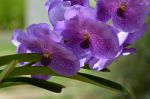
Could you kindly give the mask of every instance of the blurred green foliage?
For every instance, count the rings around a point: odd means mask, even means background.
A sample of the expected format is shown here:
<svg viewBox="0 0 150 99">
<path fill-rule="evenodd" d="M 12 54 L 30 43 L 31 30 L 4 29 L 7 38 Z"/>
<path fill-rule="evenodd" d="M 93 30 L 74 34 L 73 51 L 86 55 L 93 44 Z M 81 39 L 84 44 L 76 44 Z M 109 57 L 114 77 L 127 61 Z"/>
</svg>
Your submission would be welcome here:
<svg viewBox="0 0 150 99">
<path fill-rule="evenodd" d="M 0 30 L 9 30 L 15 28 L 22 28 L 24 24 L 24 0 L 0 0 Z"/>
<path fill-rule="evenodd" d="M 147 22 L 147 31 L 140 39 L 135 42 L 135 45 L 134 45 L 137 50 L 136 54 L 135 55 L 131 55 L 126 57 L 122 57 L 120 61 L 118 62 L 117 67 L 116 75 L 117 75 L 121 76 L 118 78 L 122 78 L 122 82 L 129 88 L 132 93 L 132 98 L 126 97 L 123 98 L 122 96 L 114 99 L 150 99 L 150 66 L 150 17 L 148 17 Z"/>
</svg>

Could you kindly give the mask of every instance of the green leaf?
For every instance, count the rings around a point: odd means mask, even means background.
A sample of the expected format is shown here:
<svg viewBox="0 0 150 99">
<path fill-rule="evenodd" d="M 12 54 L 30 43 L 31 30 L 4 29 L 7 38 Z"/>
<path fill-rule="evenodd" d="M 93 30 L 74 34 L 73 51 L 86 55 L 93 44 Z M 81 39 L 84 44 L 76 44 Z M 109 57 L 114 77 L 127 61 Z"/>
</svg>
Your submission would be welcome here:
<svg viewBox="0 0 150 99">
<path fill-rule="evenodd" d="M 8 86 L 11 87 L 9 86 L 14 85 L 21 82 L 22 83 L 24 83 L 32 85 L 45 89 L 49 91 L 54 91 L 52 92 L 60 93 L 62 90 L 62 88 L 66 88 L 64 86 L 56 83 L 44 80 L 37 79 L 33 78 L 25 77 L 14 77 L 10 78 L 7 78 L 2 81 L 2 83 L 0 83 L 0 86 L 2 84 L 6 84 L 7 87 Z M 8 83 L 8 84 L 7 86 L 6 82 Z M 13 83 L 11 83 L 11 82 L 15 82 Z M 7 82 L 10 82 L 10 83 L 9 83 Z"/>
<path fill-rule="evenodd" d="M 120 92 L 124 93 L 128 92 L 127 91 L 124 87 L 119 84 L 103 78 L 87 74 L 82 73 L 78 73 L 77 75 L 71 77 L 67 77 L 65 76 L 59 75 L 54 72 L 47 67 L 35 66 L 27 66 L 23 67 L 18 67 L 13 70 L 10 74 L 9 76 L 13 76 L 28 75 L 32 75 L 39 74 L 50 75 L 64 77 L 72 79 L 77 80 L 88 83 L 96 85 L 100 87 L 106 88 L 109 89 Z"/>
<path fill-rule="evenodd" d="M 6 83 L 1 83 L 0 86 L 0 88 L 4 88 L 9 87 L 21 85 L 25 85 L 25 83 L 17 82 L 4 82 Z"/>
<path fill-rule="evenodd" d="M 122 91 L 127 92 L 127 91 L 124 87 L 119 84 L 109 80 L 95 76 L 83 73 L 80 73 L 78 74 L 86 78 L 99 83 L 103 86 L 106 87 L 113 89 L 115 89 L 117 91 Z"/>
<path fill-rule="evenodd" d="M 16 66 L 18 62 L 16 61 L 12 61 L 0 74 L 0 83 L 6 76 L 7 78 L 7 76 Z"/>
<path fill-rule="evenodd" d="M 2 66 L 8 64 L 12 61 L 14 60 L 18 60 L 18 62 L 35 62 L 40 61 L 40 55 L 36 53 L 32 53 L 28 54 L 24 53 L 26 54 L 17 54 L 2 56 L 0 56 L 0 66 Z"/>
<path fill-rule="evenodd" d="M 104 69 L 100 71 L 93 71 L 96 72 L 112 72 L 107 68 Z M 91 70 L 89 67 L 85 66 L 86 67 L 82 67 L 82 69 L 88 70 L 92 71 Z"/>
</svg>

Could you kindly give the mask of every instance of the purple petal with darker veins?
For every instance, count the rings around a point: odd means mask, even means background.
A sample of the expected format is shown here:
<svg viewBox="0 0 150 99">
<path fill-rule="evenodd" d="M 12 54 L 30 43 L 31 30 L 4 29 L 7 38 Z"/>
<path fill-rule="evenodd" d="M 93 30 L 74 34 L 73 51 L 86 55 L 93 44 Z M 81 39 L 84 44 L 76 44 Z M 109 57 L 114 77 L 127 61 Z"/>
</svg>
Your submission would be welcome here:
<svg viewBox="0 0 150 99">
<path fill-rule="evenodd" d="M 65 30 L 62 32 L 63 40 L 64 41 L 62 41 L 66 47 L 74 52 L 74 54 L 75 54 L 79 57 L 77 58 L 81 58 L 84 57 L 87 53 L 89 49 L 82 49 L 80 46 L 80 44 L 82 41 L 80 33 L 77 32 L 79 31 L 69 30 Z"/>
<path fill-rule="evenodd" d="M 139 6 L 134 6 L 136 7 L 132 6 L 134 7 L 127 7 L 125 11 L 126 12 L 119 12 L 123 14 L 119 15 L 118 16 L 118 11 L 117 13 L 118 9 L 114 14 L 112 18 L 113 25 L 117 28 L 125 32 L 134 32 L 140 28 L 144 23 L 146 19 L 146 12 L 143 7 Z"/>
<path fill-rule="evenodd" d="M 67 49 L 61 45 L 53 43 L 50 44 L 51 47 L 49 51 L 51 50 L 52 54 L 52 60 L 49 66 L 49 68 L 50 68 L 55 72 L 61 75 L 68 76 L 72 76 L 76 74 L 77 74 L 77 73 L 80 69 L 80 65 L 79 61 L 75 55 L 74 56 L 73 52 Z"/>
<path fill-rule="evenodd" d="M 92 34 L 90 37 L 91 41 L 91 44 L 93 52 L 92 52 L 96 57 L 100 59 L 101 58 L 113 58 L 117 55 L 119 48 L 119 43 L 116 47 L 115 43 L 118 44 L 114 41 L 116 40 L 109 39 L 105 39 L 101 38 L 96 35 Z"/>
<path fill-rule="evenodd" d="M 97 18 L 97 19 L 101 21 L 106 22 L 110 19 L 115 8 L 117 3 L 119 3 L 115 0 L 97 0 L 96 10 Z"/>
<path fill-rule="evenodd" d="M 108 9 L 104 4 L 105 3 L 101 2 L 101 0 L 98 0 L 97 3 L 96 9 L 97 7 L 96 11 L 97 9 L 97 19 L 101 21 L 106 22 L 111 18 L 111 14 Z"/>
<path fill-rule="evenodd" d="M 61 26 L 60 21 L 58 27 L 55 27 L 55 29 L 61 30 L 62 28 L 62 33 L 63 39 L 65 38 L 67 42 L 66 41 L 66 45 L 72 46 L 72 49 L 77 50 L 81 49 L 84 50 L 91 49 L 92 54 L 93 54 L 98 58 L 113 58 L 118 53 L 119 47 L 119 41 L 117 35 L 110 26 L 106 25 L 106 24 L 96 20 L 91 14 L 88 14 L 88 12 L 90 12 L 94 13 L 94 10 L 86 11 L 91 8 L 88 8 L 84 7 L 77 5 L 76 5 L 67 10 L 65 14 L 65 18 L 66 20 L 61 24 L 66 24 L 61 27 L 60 24 Z M 69 16 L 69 15 L 73 15 L 74 16 Z M 72 42 L 70 45 L 69 42 Z M 80 49 L 79 47 L 80 45 Z M 75 46 L 76 45 L 78 46 Z"/>
<path fill-rule="evenodd" d="M 145 23 L 142 27 L 133 33 L 129 33 L 129 35 L 126 40 L 125 43 L 125 44 L 129 45 L 127 44 L 132 44 L 138 39 L 145 33 L 147 29 L 146 25 Z"/>
<path fill-rule="evenodd" d="M 101 59 L 102 58 L 111 58 L 115 57 L 119 50 L 119 41 L 117 35 L 110 26 L 107 25 L 98 21 L 94 20 L 87 20 L 85 21 L 89 23 L 86 23 L 82 24 L 81 27 L 82 29 L 86 28 L 90 34 L 89 36 L 91 44 L 91 50 L 93 55 L 96 55 L 94 56 Z"/>
</svg>

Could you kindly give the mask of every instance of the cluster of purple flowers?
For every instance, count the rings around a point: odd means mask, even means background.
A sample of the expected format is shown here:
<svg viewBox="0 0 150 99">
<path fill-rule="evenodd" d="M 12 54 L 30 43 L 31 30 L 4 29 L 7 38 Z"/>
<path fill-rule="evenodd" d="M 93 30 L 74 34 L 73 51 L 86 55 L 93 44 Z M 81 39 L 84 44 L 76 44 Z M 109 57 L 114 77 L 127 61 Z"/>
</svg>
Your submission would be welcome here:
<svg viewBox="0 0 150 99">
<path fill-rule="evenodd" d="M 17 53 L 39 53 L 41 56 L 41 61 L 32 66 L 47 66 L 55 72 L 61 75 L 67 76 L 71 76 L 75 75 L 79 71 L 81 67 L 85 66 L 85 64 L 89 66 L 92 70 L 99 71 L 104 69 L 120 56 L 127 55 L 135 53 L 135 48 L 130 47 L 135 41 L 143 35 L 146 30 L 146 17 L 150 12 L 150 0 L 97 0 L 95 9 L 90 5 L 89 0 L 48 0 L 45 5 L 47 9 L 49 18 L 53 28 L 51 30 L 49 25 L 45 23 L 35 24 L 29 26 L 26 32 L 22 32 L 21 30 L 16 30 L 13 35 L 12 39 L 13 43 L 17 46 Z M 43 79 L 47 79 L 50 77 L 47 75 L 32 75 L 32 77 Z"/>
</svg>

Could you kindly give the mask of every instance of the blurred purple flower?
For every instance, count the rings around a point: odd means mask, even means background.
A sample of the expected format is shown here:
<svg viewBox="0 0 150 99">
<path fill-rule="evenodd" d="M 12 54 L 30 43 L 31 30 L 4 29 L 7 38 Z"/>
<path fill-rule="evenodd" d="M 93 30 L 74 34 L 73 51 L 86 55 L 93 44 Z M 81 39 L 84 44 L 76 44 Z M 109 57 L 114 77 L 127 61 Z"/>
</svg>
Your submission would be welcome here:
<svg viewBox="0 0 150 99">
<path fill-rule="evenodd" d="M 112 59 L 118 53 L 119 47 L 119 43 L 117 35 L 110 26 L 95 19 L 95 12 L 94 10 L 90 8 L 77 5 L 75 5 L 66 10 L 64 16 L 65 14 L 65 20 L 57 23 L 54 28 L 54 30 L 61 31 L 62 40 L 63 44 L 74 52 L 80 58 L 87 56 L 88 54 L 92 54 L 94 56 L 99 59 L 104 58 Z"/>
<path fill-rule="evenodd" d="M 41 23 L 43 24 L 34 24 L 32 25 L 27 28 L 27 32 L 23 32 L 20 30 L 16 30 L 13 35 L 12 40 L 14 44 L 18 47 L 18 53 L 39 53 L 41 56 L 41 60 L 40 62 L 33 65 L 33 66 L 37 66 L 41 65 L 43 66 L 47 66 L 55 72 L 61 75 L 69 76 L 73 76 L 74 75 L 79 71 L 80 67 L 79 61 L 78 60 L 76 56 L 69 50 L 64 47 L 60 44 L 55 41 L 59 41 L 59 40 L 58 36 L 54 32 L 50 30 L 48 24 Z M 44 75 L 33 75 L 33 77 L 47 79 L 48 77 Z"/>
<path fill-rule="evenodd" d="M 140 28 L 145 22 L 146 18 L 147 13 L 148 15 L 148 9 L 149 11 L 148 7 L 150 3 L 148 0 L 98 0 L 97 3 L 97 18 L 102 21 L 105 22 L 109 20 L 111 17 L 112 19 L 113 26 L 114 26 L 119 29 L 125 32 L 134 32 Z"/>
<path fill-rule="evenodd" d="M 89 0 L 48 0 L 45 4 L 46 7 L 48 11 L 48 14 L 51 24 L 54 25 L 58 22 L 56 21 L 60 21 L 64 20 L 64 14 L 66 9 L 71 6 L 74 5 L 79 4 L 77 5 L 89 6 Z"/>
<path fill-rule="evenodd" d="M 51 24 L 54 25 L 58 22 L 56 21 L 60 21 L 64 20 L 64 13 L 67 8 L 67 7 L 71 6 L 70 2 L 66 1 L 64 2 L 61 0 L 48 0 L 45 4 L 46 7 L 48 11 L 48 14 Z"/>
</svg>

